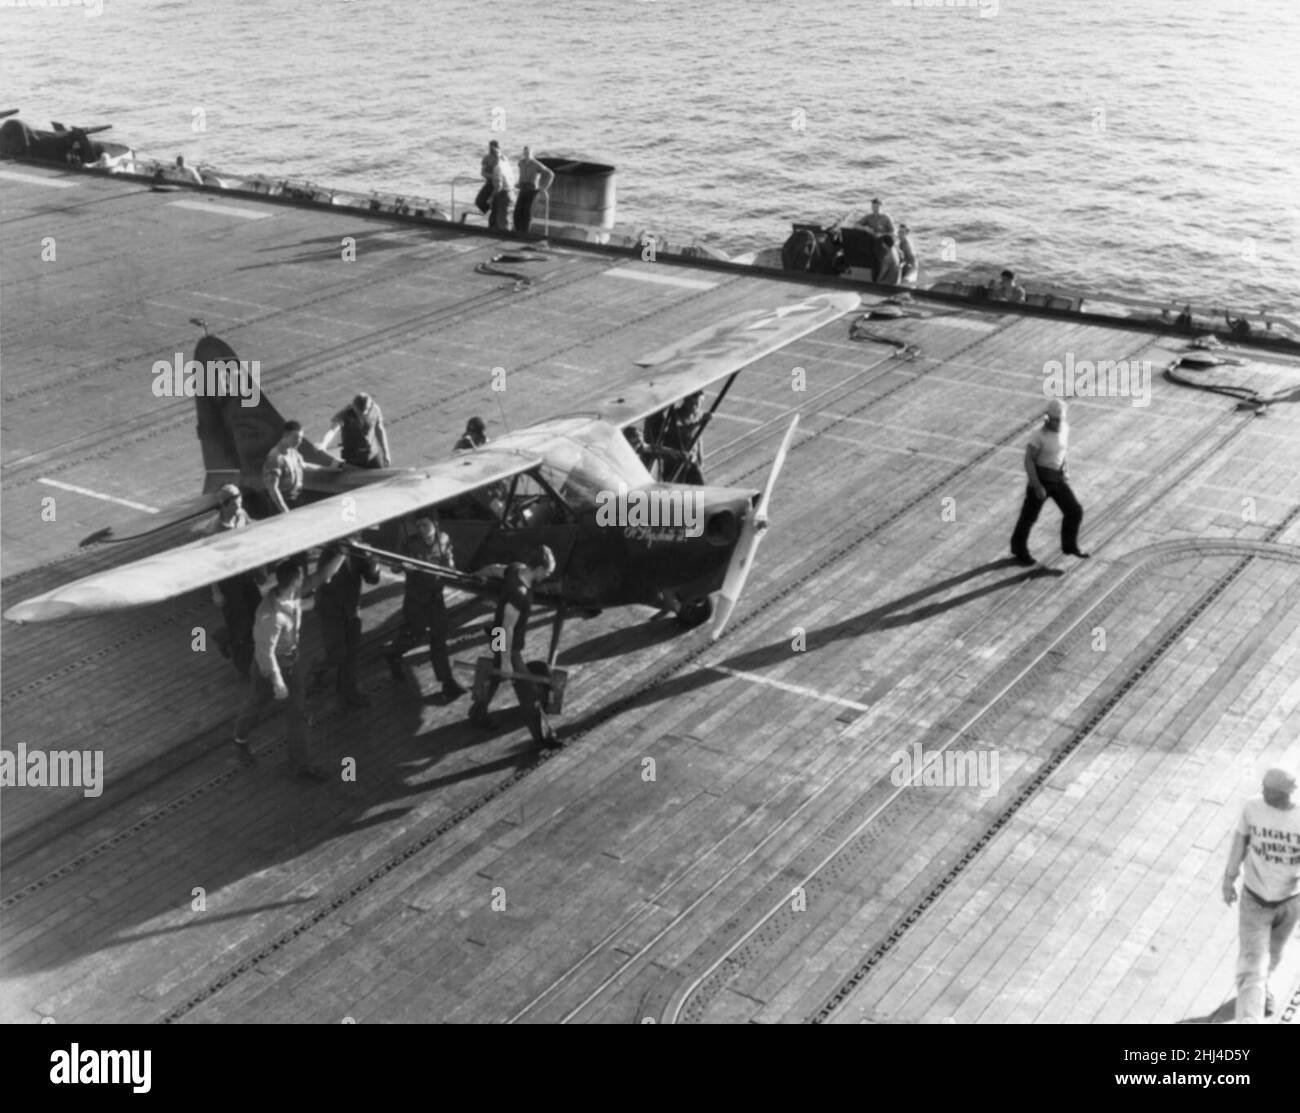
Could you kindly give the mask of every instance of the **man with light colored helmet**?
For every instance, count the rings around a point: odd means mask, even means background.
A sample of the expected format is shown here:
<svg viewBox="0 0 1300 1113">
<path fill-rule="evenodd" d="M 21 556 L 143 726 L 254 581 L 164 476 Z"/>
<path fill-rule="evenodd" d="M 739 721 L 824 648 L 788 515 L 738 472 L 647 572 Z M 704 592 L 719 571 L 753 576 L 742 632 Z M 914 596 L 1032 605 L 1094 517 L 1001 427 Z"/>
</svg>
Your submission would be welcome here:
<svg viewBox="0 0 1300 1113">
<path fill-rule="evenodd" d="M 239 676 L 248 679 L 254 651 L 253 634 L 255 614 L 262 600 L 256 572 L 246 572 L 223 580 L 212 586 L 212 601 L 222 609 L 224 629 L 214 632 L 213 638 L 223 655 L 231 659 Z M 218 510 L 203 532 L 209 536 L 248 527 L 251 520 L 242 505 L 242 491 L 235 484 L 224 484 L 216 493 Z"/>
<path fill-rule="evenodd" d="M 1079 549 L 1078 534 L 1084 512 L 1068 483 L 1066 473 L 1068 434 L 1065 402 L 1053 398 L 1048 404 L 1044 424 L 1035 433 L 1026 447 L 1024 461 L 1028 484 L 1019 518 L 1011 539 L 1011 555 L 1021 565 L 1030 566 L 1036 563 L 1028 548 L 1029 535 L 1045 501 L 1050 497 L 1062 511 L 1061 544 L 1063 553 L 1085 559 L 1091 555 Z"/>
</svg>

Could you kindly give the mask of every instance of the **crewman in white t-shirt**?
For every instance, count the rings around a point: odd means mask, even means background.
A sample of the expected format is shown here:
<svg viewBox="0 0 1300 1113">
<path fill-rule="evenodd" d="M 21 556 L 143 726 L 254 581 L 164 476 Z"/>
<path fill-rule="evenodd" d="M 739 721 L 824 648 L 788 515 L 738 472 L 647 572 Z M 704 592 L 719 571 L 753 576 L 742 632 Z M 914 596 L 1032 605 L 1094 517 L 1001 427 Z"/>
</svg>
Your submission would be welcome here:
<svg viewBox="0 0 1300 1113">
<path fill-rule="evenodd" d="M 1065 402 L 1053 398 L 1048 405 L 1043 426 L 1037 430 L 1026 447 L 1024 463 L 1028 481 L 1024 502 L 1011 541 L 1011 554 L 1020 564 L 1028 566 L 1036 564 L 1028 549 L 1029 534 L 1040 513 L 1043 504 L 1049 496 L 1062 511 L 1061 543 L 1063 553 L 1086 559 L 1091 555 L 1078 549 L 1078 533 L 1084 512 L 1067 481 L 1065 468 L 1068 443 L 1068 429 Z"/>
<path fill-rule="evenodd" d="M 1279 966 L 1285 946 L 1300 919 L 1300 810 L 1293 801 L 1297 779 L 1285 769 L 1271 768 L 1263 775 L 1262 794 L 1244 804 L 1231 847 L 1223 881 L 1223 898 L 1229 906 L 1237 899 L 1235 882 L 1244 860 L 1245 868 L 1239 919 L 1240 948 L 1237 969 L 1236 1020 L 1255 1021 L 1273 1012 L 1272 998 L 1267 987 L 1267 977 Z"/>
</svg>

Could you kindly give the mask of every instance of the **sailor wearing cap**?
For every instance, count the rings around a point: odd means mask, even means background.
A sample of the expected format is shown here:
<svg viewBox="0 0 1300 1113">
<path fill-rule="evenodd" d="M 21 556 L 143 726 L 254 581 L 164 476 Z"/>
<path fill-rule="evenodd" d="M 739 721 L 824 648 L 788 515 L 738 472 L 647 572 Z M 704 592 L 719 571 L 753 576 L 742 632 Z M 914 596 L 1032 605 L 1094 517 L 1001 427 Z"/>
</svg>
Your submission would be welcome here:
<svg viewBox="0 0 1300 1113">
<path fill-rule="evenodd" d="M 876 235 L 888 235 L 893 236 L 895 232 L 895 225 L 890 215 L 882 210 L 880 198 L 873 198 L 871 202 L 872 212 L 864 216 L 857 222 L 858 226 L 866 228 Z"/>
<path fill-rule="evenodd" d="M 222 611 L 224 630 L 214 631 L 213 638 L 223 655 L 230 657 L 238 673 L 247 680 L 254 653 L 253 632 L 255 615 L 262 598 L 255 573 L 250 572 L 228 578 L 212 586 L 212 600 Z M 250 524 L 249 514 L 243 509 L 241 490 L 233 484 L 226 484 L 217 491 L 218 512 L 203 532 L 212 536 L 223 531 L 241 529 Z"/>
<path fill-rule="evenodd" d="M 225 484 L 216 491 L 218 511 L 216 515 L 206 528 L 205 533 L 211 535 L 223 530 L 242 528 L 250 523 L 249 516 L 242 506 L 242 493 L 238 486 L 231 484 Z"/>
<path fill-rule="evenodd" d="M 1232 843 L 1223 881 L 1223 897 L 1228 906 L 1236 901 L 1235 880 L 1244 861 L 1245 867 L 1239 918 L 1239 956 L 1237 968 L 1236 1020 L 1257 1021 L 1273 1012 L 1272 997 L 1267 988 L 1267 978 L 1281 963 L 1283 951 L 1300 918 L 1300 810 L 1293 801 L 1297 780 L 1287 769 L 1272 767 L 1262 777 L 1262 795 L 1245 802 Z"/>
<path fill-rule="evenodd" d="M 1025 449 L 1024 466 L 1029 480 L 1019 518 L 1011 540 L 1011 554 L 1018 562 L 1027 566 L 1036 563 L 1028 550 L 1029 535 L 1046 499 L 1050 497 L 1062 511 L 1061 543 L 1063 553 L 1083 558 L 1091 555 L 1078 548 L 1078 534 L 1084 511 L 1067 483 L 1066 464 L 1068 433 L 1065 402 L 1053 398 L 1048 404 L 1044 424 L 1035 433 Z"/>
</svg>

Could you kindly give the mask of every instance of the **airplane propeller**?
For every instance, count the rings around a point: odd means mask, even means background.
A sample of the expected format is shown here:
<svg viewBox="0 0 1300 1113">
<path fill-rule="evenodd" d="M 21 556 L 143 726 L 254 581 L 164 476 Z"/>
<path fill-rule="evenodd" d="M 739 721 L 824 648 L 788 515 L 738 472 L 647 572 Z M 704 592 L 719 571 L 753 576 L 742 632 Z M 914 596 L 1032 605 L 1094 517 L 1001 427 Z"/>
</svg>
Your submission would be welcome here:
<svg viewBox="0 0 1300 1113">
<path fill-rule="evenodd" d="M 737 603 L 753 565 L 753 558 L 769 524 L 767 511 L 770 499 L 798 425 L 798 414 L 795 414 L 773 463 L 766 486 L 752 515 L 747 517 L 733 553 L 719 597 L 717 615 L 711 638 L 714 642 L 719 639 Z"/>
</svg>

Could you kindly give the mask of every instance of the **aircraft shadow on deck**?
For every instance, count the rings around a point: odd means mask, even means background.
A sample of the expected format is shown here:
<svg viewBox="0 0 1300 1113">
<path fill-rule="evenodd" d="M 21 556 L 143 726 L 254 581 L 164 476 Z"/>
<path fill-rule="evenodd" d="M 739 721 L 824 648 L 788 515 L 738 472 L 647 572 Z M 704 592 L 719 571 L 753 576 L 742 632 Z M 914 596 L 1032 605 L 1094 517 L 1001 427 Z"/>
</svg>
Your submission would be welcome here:
<svg viewBox="0 0 1300 1113">
<path fill-rule="evenodd" d="M 674 619 L 669 617 L 653 618 L 635 625 L 623 626 L 593 637 L 580 643 L 571 644 L 561 650 L 558 663 L 565 666 L 590 663 L 646 649 L 679 638 L 688 636 L 689 632 L 679 628 Z"/>
<path fill-rule="evenodd" d="M 342 241 L 345 235 L 355 241 L 356 258 L 360 259 L 374 252 L 407 249 L 419 243 L 418 238 L 395 236 L 393 227 L 366 231 L 358 230 L 336 235 L 306 239 L 293 246 L 301 249 L 297 255 L 285 257 L 282 253 L 293 248 L 288 245 L 278 244 L 257 249 L 259 253 L 268 253 L 275 256 L 271 261 L 238 267 L 239 272 L 295 264 L 340 261 L 343 246 Z"/>
<path fill-rule="evenodd" d="M 197 821 L 210 824 L 207 839 L 193 847 L 191 867 L 211 893 L 268 869 L 289 864 L 331 841 L 404 818 L 416 799 L 485 777 L 504 777 L 540 761 L 544 753 L 526 736 L 516 737 L 525 725 L 510 685 L 503 682 L 492 704 L 493 728 L 484 730 L 467 723 L 468 695 L 448 706 L 440 704 L 425 649 L 406 656 L 407 680 L 389 684 L 382 660 L 363 650 L 360 677 L 372 700 L 372 709 L 346 712 L 335 709 L 329 692 L 311 694 L 313 758 L 334 771 L 345 756 L 357 759 L 357 782 L 306 786 L 292 777 L 287 767 L 281 717 L 272 713 L 252 736 L 259 764 L 238 774 L 212 795 L 229 801 L 196 816 L 185 809 L 161 819 L 149 844 L 169 848 L 168 829 L 182 842 Z M 177 935 L 185 924 L 144 933 L 132 927 L 180 910 L 173 885 L 142 886 L 140 865 L 124 867 L 139 894 L 135 900 L 84 910 L 59 946 L 8 960 L 8 975 L 30 973 L 149 937 Z M 1043 574 L 1042 568 L 1025 570 L 936 602 L 924 600 L 1013 565 L 1009 559 L 987 563 L 872 608 L 832 626 L 808 631 L 808 650 L 815 651 L 845 639 L 915 623 Z M 670 618 L 605 632 L 568 649 L 569 662 L 592 661 L 682 636 Z M 730 678 L 714 669 L 692 669 L 638 696 L 624 711 L 646 706 Z M 476 607 L 453 616 L 452 657 L 463 660 L 485 654 L 484 614 Z M 751 671 L 788 659 L 791 648 L 786 639 L 728 658 L 728 667 Z M 133 839 L 99 857 L 89 873 L 118 869 L 140 851 Z M 14 934 L 29 926 L 28 915 L 49 916 L 44 901 L 16 904 L 5 916 Z M 545 656 L 551 614 L 542 611 L 529 626 L 530 658 Z M 228 723 L 210 731 L 209 753 L 220 758 L 229 750 Z M 274 911 L 277 905 L 260 902 L 227 912 L 232 919 Z M 125 824 L 135 798 L 112 800 L 116 824 Z M 561 738 L 585 728 L 581 718 L 558 722 Z M 431 779 L 428 772 L 458 756 L 469 761 Z M 262 939 L 285 929 L 283 918 L 267 924 Z M 62 884 L 81 885 L 89 878 L 79 872 Z M 432 814 L 417 826 L 426 831 L 441 818 Z M 227 956 L 231 965 L 247 952 L 247 944 Z M 448 816 L 467 801 L 447 800 Z M 213 965 L 214 978 L 227 961 L 219 958 Z M 270 816 L 269 826 L 249 822 Z"/>
<path fill-rule="evenodd" d="M 832 626 L 811 628 L 807 631 L 805 652 L 812 653 L 838 641 L 922 622 L 996 592 L 1017 586 L 1032 579 L 1058 574 L 1040 566 L 1028 568 L 966 592 L 919 606 L 924 600 L 996 571 L 1021 567 L 1010 557 L 981 565 L 850 617 Z M 786 661 L 793 654 L 789 638 L 730 657 L 722 663 L 732 669 L 751 671 Z"/>
<path fill-rule="evenodd" d="M 1041 567 L 1023 569 L 1010 557 L 983 564 L 853 616 L 832 626 L 807 630 L 805 654 L 823 649 L 838 641 L 920 622 L 999 591 L 1017 586 L 1032 579 L 1059 576 L 1062 572 Z M 688 670 L 634 697 L 623 710 L 636 710 L 672 698 L 686 696 L 714 683 L 734 679 L 730 674 L 707 666 Z M 787 637 L 779 641 L 737 654 L 719 663 L 723 667 L 740 671 L 752 672 L 787 661 L 794 652 Z M 1016 573 L 980 587 L 949 598 L 919 606 L 923 600 L 990 573 L 1016 567 Z M 572 721 L 560 735 L 584 729 L 582 721 Z M 604 716 L 604 709 L 595 709 L 593 715 Z M 672 622 L 665 624 L 672 632 Z"/>
<path fill-rule="evenodd" d="M 331 690 L 308 691 L 312 758 L 336 777 L 344 757 L 356 759 L 356 781 L 307 785 L 292 776 L 286 759 L 283 716 L 273 709 L 259 723 L 250 739 L 259 760 L 192 804 L 160 819 L 148 834 L 121 843 L 57 884 L 68 887 L 64 900 L 73 901 L 82 886 L 116 875 L 133 891 L 131 901 L 102 903 L 49 934 L 61 936 L 57 945 L 6 958 L 6 975 L 32 974 L 148 938 L 184 937 L 185 929 L 212 922 L 208 916 L 151 930 L 138 927 L 183 910 L 174 885 L 146 883 L 155 867 L 165 870 L 177 845 L 186 845 L 187 868 L 211 894 L 274 867 L 288 867 L 337 839 L 404 820 L 422 798 L 484 778 L 500 779 L 539 761 L 543 753 L 528 736 L 511 687 L 503 683 L 493 702 L 494 728 L 485 731 L 467 723 L 468 696 L 443 706 L 425 648 L 406 656 L 406 681 L 392 683 L 382 658 L 373 648 L 363 648 L 359 677 L 373 704 L 370 709 L 339 710 Z M 285 898 L 279 901 L 255 900 L 233 907 L 224 899 L 225 919 L 274 915 L 257 936 L 259 945 L 285 928 L 283 913 L 302 903 L 304 919 L 318 908 L 320 897 L 303 902 Z M 452 614 L 452 657 L 474 658 L 487 650 L 482 626 L 491 615 L 472 605 Z M 105 792 L 104 808 L 70 830 L 129 827 L 145 787 L 114 798 Z M 202 742 L 211 777 L 235 766 L 228 721 L 212 727 Z M 6 911 L 6 930 L 14 935 L 50 915 L 46 901 L 19 902 Z M 452 797 L 401 838 L 402 843 L 440 823 L 475 796 L 473 791 Z M 227 665 L 214 670 L 213 682 L 230 686 L 232 716 L 244 696 L 244 688 Z M 306 617 L 304 650 L 310 662 L 321 653 L 317 627 Z M 550 617 L 543 613 L 530 628 L 530 643 L 544 647 Z M 212 976 L 248 953 L 248 943 L 213 961 Z M 429 774 L 443 763 L 453 765 L 442 776 Z M 396 851 L 391 845 L 378 851 L 376 861 Z M 190 841 L 197 826 L 204 830 L 202 841 Z M 142 955 L 141 967 L 158 960 Z"/>
</svg>

